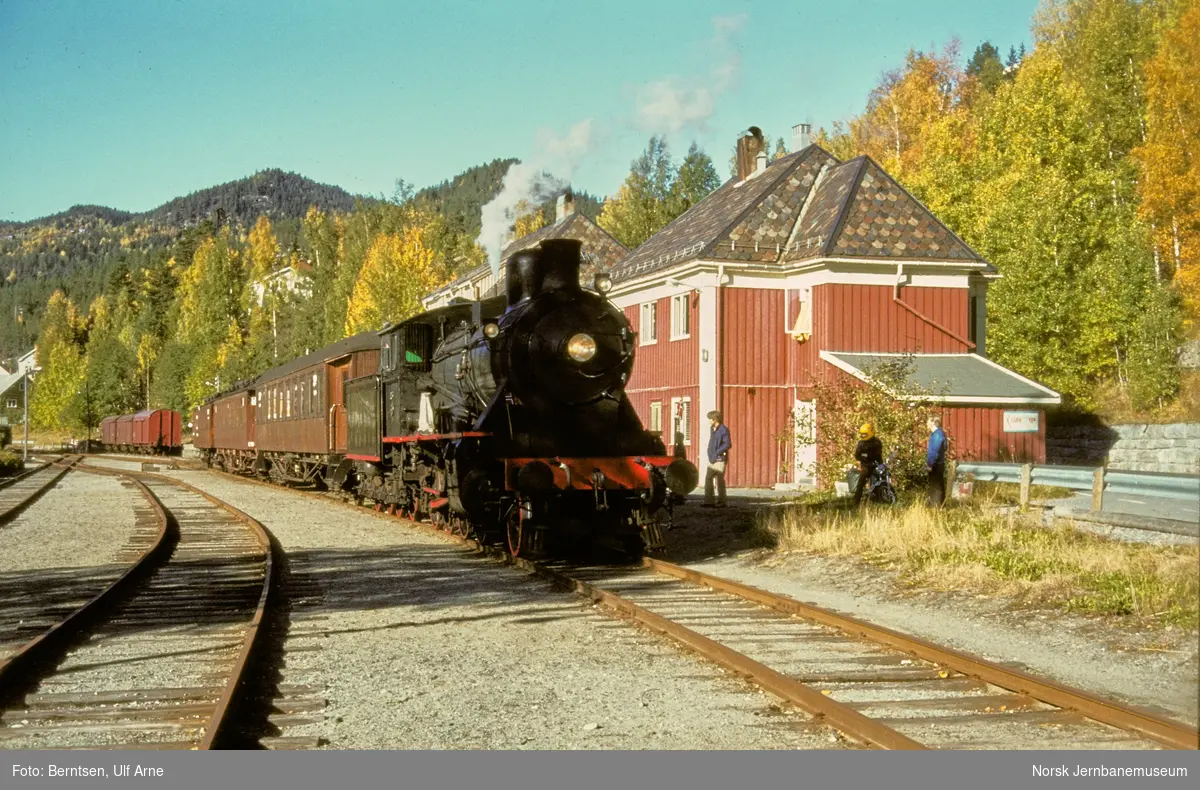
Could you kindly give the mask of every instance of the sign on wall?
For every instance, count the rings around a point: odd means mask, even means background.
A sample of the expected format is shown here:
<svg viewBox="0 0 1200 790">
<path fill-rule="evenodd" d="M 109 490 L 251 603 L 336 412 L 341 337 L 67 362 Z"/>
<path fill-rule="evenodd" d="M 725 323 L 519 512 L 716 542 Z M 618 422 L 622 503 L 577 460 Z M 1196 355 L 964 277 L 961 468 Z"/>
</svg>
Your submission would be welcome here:
<svg viewBox="0 0 1200 790">
<path fill-rule="evenodd" d="M 1003 430 L 1007 433 L 1036 433 L 1039 429 L 1039 412 L 1033 411 L 1004 411 L 1003 416 Z"/>
</svg>

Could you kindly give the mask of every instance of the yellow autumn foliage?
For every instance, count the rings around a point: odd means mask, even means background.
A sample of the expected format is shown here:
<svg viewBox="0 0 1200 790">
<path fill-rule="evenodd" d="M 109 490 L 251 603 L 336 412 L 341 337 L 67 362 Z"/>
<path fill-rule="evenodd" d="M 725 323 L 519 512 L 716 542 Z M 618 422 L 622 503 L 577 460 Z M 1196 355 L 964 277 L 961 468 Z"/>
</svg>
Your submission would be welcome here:
<svg viewBox="0 0 1200 790">
<path fill-rule="evenodd" d="M 397 233 L 383 233 L 376 235 L 370 246 L 347 307 L 346 330 L 347 335 L 381 328 L 385 323 L 401 321 L 421 311 L 421 298 L 439 285 L 434 252 L 424 244 L 422 228 L 412 225 Z"/>
</svg>

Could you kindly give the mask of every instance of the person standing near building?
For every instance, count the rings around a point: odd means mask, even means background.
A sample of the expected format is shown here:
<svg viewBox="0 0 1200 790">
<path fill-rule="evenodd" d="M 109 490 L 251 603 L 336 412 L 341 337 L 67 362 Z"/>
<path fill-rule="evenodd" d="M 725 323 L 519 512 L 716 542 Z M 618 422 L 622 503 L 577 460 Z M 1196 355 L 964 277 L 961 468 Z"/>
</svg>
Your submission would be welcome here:
<svg viewBox="0 0 1200 790">
<path fill-rule="evenodd" d="M 854 457 L 859 462 L 860 473 L 854 494 L 854 503 L 858 504 L 861 500 L 864 489 L 870 476 L 883 459 L 883 446 L 881 441 L 876 435 L 873 423 L 863 423 L 859 430 L 859 440 L 855 448 Z"/>
<path fill-rule="evenodd" d="M 944 503 L 945 487 L 945 459 L 948 447 L 948 439 L 942 427 L 941 417 L 933 416 L 926 422 L 930 435 L 927 446 L 928 502 L 931 507 L 939 507 Z"/>
<path fill-rule="evenodd" d="M 708 465 L 705 482 L 705 499 L 703 507 L 727 507 L 725 477 L 729 450 L 731 446 L 731 437 L 728 427 L 724 425 L 721 413 L 714 410 L 707 414 L 711 424 L 711 432 L 708 447 Z M 714 483 L 716 488 L 717 497 L 714 503 Z"/>
</svg>

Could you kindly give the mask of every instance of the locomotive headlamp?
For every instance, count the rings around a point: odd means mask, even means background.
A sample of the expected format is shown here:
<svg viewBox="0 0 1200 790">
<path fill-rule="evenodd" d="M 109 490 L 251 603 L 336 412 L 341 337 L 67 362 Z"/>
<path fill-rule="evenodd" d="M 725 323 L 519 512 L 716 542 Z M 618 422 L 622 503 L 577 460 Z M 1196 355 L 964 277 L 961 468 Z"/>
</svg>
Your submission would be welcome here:
<svg viewBox="0 0 1200 790">
<path fill-rule="evenodd" d="M 601 273 L 594 276 L 594 287 L 595 291 L 602 295 L 607 294 L 611 289 L 613 284 L 611 276 L 605 273 Z"/>
<path fill-rule="evenodd" d="M 499 325 L 493 322 L 485 324 L 482 331 L 485 336 L 490 339 L 496 338 L 500 333 Z"/>
<path fill-rule="evenodd" d="M 595 356 L 597 349 L 597 344 L 593 337 L 585 333 L 578 333 L 570 338 L 567 345 L 567 352 L 571 359 L 581 363 L 587 362 Z"/>
</svg>

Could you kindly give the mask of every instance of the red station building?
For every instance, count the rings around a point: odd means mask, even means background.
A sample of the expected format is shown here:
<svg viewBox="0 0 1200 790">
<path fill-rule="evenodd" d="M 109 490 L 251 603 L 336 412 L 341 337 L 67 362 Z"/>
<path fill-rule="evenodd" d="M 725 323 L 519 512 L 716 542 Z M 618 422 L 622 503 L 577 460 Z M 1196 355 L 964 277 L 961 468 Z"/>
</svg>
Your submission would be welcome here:
<svg viewBox="0 0 1200 790">
<path fill-rule="evenodd" d="M 627 391 L 647 428 L 662 432 L 671 452 L 676 431 L 682 432 L 686 455 L 705 472 L 709 410 L 722 410 L 734 442 L 727 477 L 729 485 L 751 487 L 790 486 L 810 481 L 817 448 L 807 437 L 779 442 L 792 416 L 815 412 L 814 381 L 845 374 L 869 382 L 867 371 L 887 355 L 913 354 L 915 383 L 933 389 L 957 459 L 1026 458 L 1041 463 L 1045 456 L 1045 407 L 1061 403 L 1059 394 L 986 359 L 986 289 L 1000 274 L 867 156 L 842 162 L 809 141 L 807 124 L 794 128 L 794 153 L 767 163 L 761 132 L 752 128 L 737 140 L 737 175 L 639 247 L 613 269 L 612 301 L 625 311 L 638 335 L 638 358 Z"/>
</svg>

